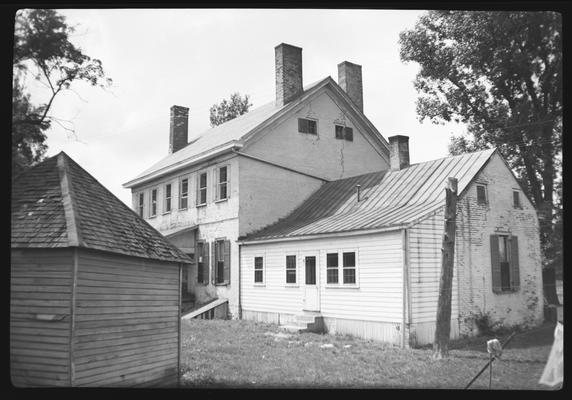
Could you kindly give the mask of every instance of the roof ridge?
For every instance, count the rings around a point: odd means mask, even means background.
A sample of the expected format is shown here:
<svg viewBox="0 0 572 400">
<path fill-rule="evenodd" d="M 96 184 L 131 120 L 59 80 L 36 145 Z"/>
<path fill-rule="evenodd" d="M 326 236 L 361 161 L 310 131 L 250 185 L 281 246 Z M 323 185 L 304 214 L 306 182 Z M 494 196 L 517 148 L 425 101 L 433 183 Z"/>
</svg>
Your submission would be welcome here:
<svg viewBox="0 0 572 400">
<path fill-rule="evenodd" d="M 66 223 L 66 230 L 68 237 L 68 242 L 70 246 L 83 246 L 83 242 L 79 224 L 79 220 L 75 203 L 75 197 L 72 185 L 70 173 L 68 175 L 68 159 L 69 157 L 65 152 L 61 151 L 57 156 L 57 166 L 60 179 L 60 185 L 62 197 L 62 201 Z"/>
</svg>

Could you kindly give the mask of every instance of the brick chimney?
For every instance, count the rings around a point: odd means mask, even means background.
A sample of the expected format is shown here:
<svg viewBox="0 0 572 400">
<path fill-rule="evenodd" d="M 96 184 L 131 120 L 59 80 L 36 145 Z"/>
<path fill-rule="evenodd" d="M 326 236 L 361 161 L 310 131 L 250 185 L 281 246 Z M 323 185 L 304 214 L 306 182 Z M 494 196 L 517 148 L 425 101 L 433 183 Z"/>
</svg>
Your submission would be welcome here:
<svg viewBox="0 0 572 400">
<path fill-rule="evenodd" d="M 280 107 L 286 104 L 297 97 L 303 92 L 302 73 L 302 48 L 282 43 L 275 47 L 275 71 L 276 93 L 276 105 Z"/>
<path fill-rule="evenodd" d="M 409 167 L 410 163 L 409 152 L 409 148 L 408 144 L 409 138 L 408 136 L 400 135 L 396 135 L 388 138 L 390 146 L 390 166 L 391 170 L 400 170 Z"/>
<path fill-rule="evenodd" d="M 189 108 L 175 105 L 170 108 L 170 125 L 169 148 L 169 154 L 174 153 L 186 146 L 188 143 L 188 118 Z"/>
<path fill-rule="evenodd" d="M 338 64 L 338 85 L 344 90 L 359 109 L 359 110 L 363 112 L 363 97 L 362 74 L 362 66 L 346 61 Z"/>
</svg>

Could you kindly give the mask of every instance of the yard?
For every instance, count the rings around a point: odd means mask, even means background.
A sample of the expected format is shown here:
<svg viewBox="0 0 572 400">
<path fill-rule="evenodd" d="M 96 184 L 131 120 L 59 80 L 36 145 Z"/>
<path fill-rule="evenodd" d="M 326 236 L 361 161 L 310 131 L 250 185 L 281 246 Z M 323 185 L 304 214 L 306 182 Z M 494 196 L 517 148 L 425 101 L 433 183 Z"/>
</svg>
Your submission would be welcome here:
<svg viewBox="0 0 572 400">
<path fill-rule="evenodd" d="M 451 343 L 450 358 L 437 361 L 432 360 L 430 347 L 415 349 L 404 349 L 379 343 L 346 336 L 323 335 L 311 333 L 285 333 L 275 325 L 239 320 L 203 320 L 195 319 L 182 321 L 182 385 L 188 387 L 306 388 L 416 388 L 463 389 L 488 361 L 486 342 L 490 337 L 466 339 Z M 554 325 L 546 324 L 539 328 L 517 334 L 505 350 L 502 359 L 493 363 L 492 389 L 535 390 L 550 390 L 551 388 L 538 384 L 550 351 L 553 339 Z M 488 389 L 489 375 L 488 369 L 472 384 L 471 389 Z M 497 338 L 503 343 L 508 335 Z"/>
</svg>

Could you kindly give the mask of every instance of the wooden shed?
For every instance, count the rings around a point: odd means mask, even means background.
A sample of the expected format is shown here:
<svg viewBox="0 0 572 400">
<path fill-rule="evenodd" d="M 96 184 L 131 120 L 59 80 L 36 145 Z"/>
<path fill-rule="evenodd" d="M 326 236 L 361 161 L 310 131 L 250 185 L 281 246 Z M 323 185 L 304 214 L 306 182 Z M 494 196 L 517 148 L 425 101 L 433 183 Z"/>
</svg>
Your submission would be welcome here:
<svg viewBox="0 0 572 400">
<path fill-rule="evenodd" d="M 58 386 L 163 386 L 176 385 L 178 381 L 180 350 L 180 303 L 181 267 L 190 262 L 189 258 L 166 240 L 160 234 L 62 151 L 17 177 L 12 186 L 10 310 L 10 371 L 12 382 L 17 387 Z"/>
</svg>

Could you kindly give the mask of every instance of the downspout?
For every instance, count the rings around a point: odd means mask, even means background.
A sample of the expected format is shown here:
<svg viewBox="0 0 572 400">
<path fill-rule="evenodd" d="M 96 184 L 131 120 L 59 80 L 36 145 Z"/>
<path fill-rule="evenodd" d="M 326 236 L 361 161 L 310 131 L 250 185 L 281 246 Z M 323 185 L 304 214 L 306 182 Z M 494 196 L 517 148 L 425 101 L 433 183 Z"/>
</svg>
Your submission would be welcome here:
<svg viewBox="0 0 572 400">
<path fill-rule="evenodd" d="M 408 231 L 405 227 L 402 231 L 402 247 L 403 255 L 402 253 L 403 267 L 403 285 L 402 289 L 403 293 L 402 326 L 402 342 L 401 347 L 404 348 L 409 347 L 407 340 L 406 327 L 410 330 L 412 317 L 410 288 L 409 275 L 409 238 Z"/>
<path fill-rule="evenodd" d="M 237 271 L 238 279 L 238 319 L 242 319 L 242 315 L 241 296 L 241 247 L 242 247 L 240 243 L 238 245 L 238 273 Z"/>
</svg>

